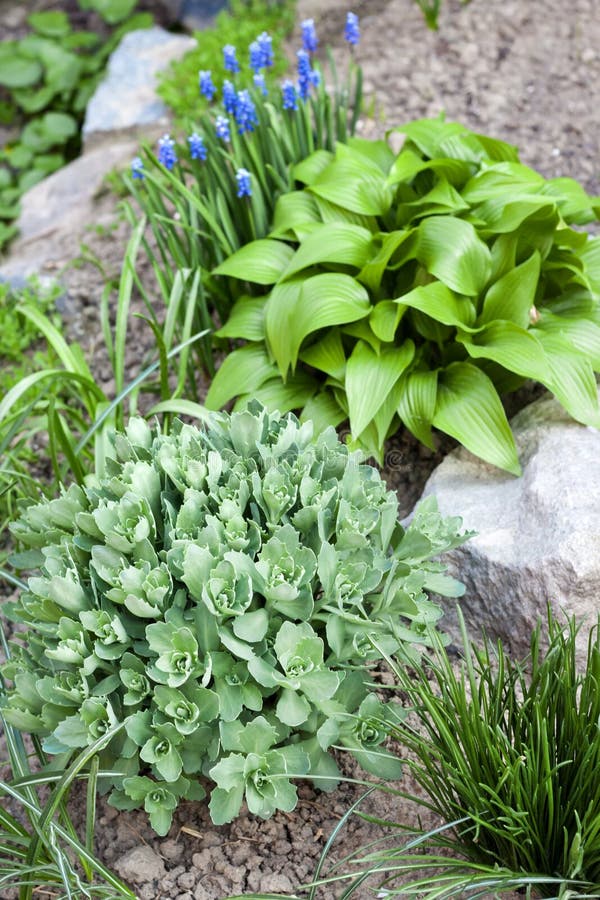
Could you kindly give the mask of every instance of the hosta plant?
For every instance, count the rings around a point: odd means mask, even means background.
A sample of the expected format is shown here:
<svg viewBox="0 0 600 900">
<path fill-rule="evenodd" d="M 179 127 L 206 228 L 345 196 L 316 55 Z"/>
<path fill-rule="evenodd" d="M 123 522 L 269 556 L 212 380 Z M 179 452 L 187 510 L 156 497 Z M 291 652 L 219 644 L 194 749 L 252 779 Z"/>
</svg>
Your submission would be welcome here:
<svg viewBox="0 0 600 900">
<path fill-rule="evenodd" d="M 215 415 L 205 431 L 178 422 L 169 435 L 154 432 L 138 418 L 114 438 L 114 459 L 107 459 L 105 475 L 68 488 L 60 498 L 28 508 L 12 530 L 26 549 L 14 565 L 39 568 L 9 612 L 28 627 L 3 674 L 13 683 L 3 715 L 12 726 L 41 735 L 46 752 L 70 756 L 122 721 L 126 725 L 102 753 L 101 769 L 121 773 L 105 785 L 119 808 L 145 807 L 157 832 L 165 834 L 180 798 L 202 797 L 201 776 L 212 786 L 210 809 L 216 824 L 234 819 L 244 797 L 250 811 L 264 817 L 296 805 L 295 776 L 313 776 L 321 787 L 332 788 L 340 774 L 330 751 L 333 746 L 347 748 L 367 770 L 385 778 L 399 774 L 399 762 L 382 748 L 388 711 L 373 692 L 369 670 L 381 656 L 379 647 L 417 662 L 419 649 L 442 612 L 427 598 L 427 590 L 456 597 L 462 590 L 431 557 L 462 542 L 456 519 L 441 520 L 431 500 L 422 505 L 406 531 L 397 521 L 397 499 L 373 468 L 363 464 L 339 442 L 332 427 L 313 439 L 312 426 L 255 406 L 244 412 Z"/>
<path fill-rule="evenodd" d="M 407 139 L 396 156 L 385 142 L 353 138 L 334 152 L 319 150 L 295 167 L 293 174 L 299 189 L 279 198 L 271 234 L 240 249 L 216 269 L 214 274 L 237 279 L 254 292 L 262 284 L 263 296 L 241 296 L 219 335 L 248 342 L 224 360 L 206 400 L 215 409 L 237 397 L 255 396 L 280 409 L 301 409 L 319 425 L 349 420 L 354 439 L 377 455 L 387 437 L 403 424 L 425 444 L 432 444 L 432 426 L 453 436 L 477 455 L 517 475 L 520 471 L 514 441 L 499 397 L 531 379 L 547 386 L 576 420 L 597 427 L 600 423 L 594 371 L 600 371 L 600 240 L 576 227 L 598 218 L 600 203 L 569 178 L 546 179 L 520 163 L 513 147 L 442 120 L 420 120 L 398 129 Z"/>
</svg>

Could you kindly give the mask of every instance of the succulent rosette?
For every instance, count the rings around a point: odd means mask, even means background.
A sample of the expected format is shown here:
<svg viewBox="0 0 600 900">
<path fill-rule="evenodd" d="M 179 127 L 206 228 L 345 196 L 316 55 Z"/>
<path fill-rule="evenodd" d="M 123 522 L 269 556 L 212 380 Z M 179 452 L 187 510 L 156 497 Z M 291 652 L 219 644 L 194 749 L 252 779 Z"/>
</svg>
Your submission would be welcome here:
<svg viewBox="0 0 600 900">
<path fill-rule="evenodd" d="M 381 777 L 398 776 L 398 761 L 381 746 L 392 707 L 378 699 L 369 669 L 386 653 L 414 659 L 442 612 L 426 594 L 427 589 L 457 597 L 462 590 L 432 558 L 462 542 L 458 519 L 441 520 L 432 499 L 421 505 L 407 530 L 399 524 L 397 499 L 377 473 L 339 442 L 333 428 L 314 438 L 311 423 L 300 424 L 293 415 L 268 414 L 258 403 L 239 413 L 213 415 L 204 429 L 177 422 L 166 435 L 135 418 L 115 439 L 104 473 L 64 490 L 59 498 L 29 507 L 11 530 L 27 551 L 15 559 L 16 566 L 36 570 L 8 614 L 25 626 L 2 673 L 10 682 L 3 713 L 10 725 L 42 736 L 46 751 L 66 758 L 123 722 L 108 744 L 101 760 L 110 801 L 120 809 L 144 806 L 156 831 L 165 834 L 179 799 L 204 797 L 204 784 L 211 788 L 210 812 L 216 824 L 234 819 L 244 798 L 250 811 L 266 818 L 277 809 L 290 810 L 296 803 L 295 777 L 312 775 L 319 787 L 333 788 L 340 774 L 331 747 L 345 747 L 369 771 Z"/>
</svg>

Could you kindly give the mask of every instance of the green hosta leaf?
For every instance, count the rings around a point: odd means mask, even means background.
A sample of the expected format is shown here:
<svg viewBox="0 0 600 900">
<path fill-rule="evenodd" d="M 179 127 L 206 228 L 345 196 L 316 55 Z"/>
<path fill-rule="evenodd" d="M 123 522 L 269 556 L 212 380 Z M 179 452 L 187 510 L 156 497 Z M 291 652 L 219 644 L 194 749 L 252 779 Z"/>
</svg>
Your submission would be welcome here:
<svg viewBox="0 0 600 900">
<path fill-rule="evenodd" d="M 264 311 L 266 303 L 266 297 L 254 298 L 243 296 L 236 302 L 225 325 L 215 333 L 218 337 L 241 338 L 252 341 L 262 341 L 265 335 L 264 322 Z"/>
<path fill-rule="evenodd" d="M 488 247 L 479 237 L 474 227 L 466 221 L 448 216 L 433 216 L 422 221 L 419 226 L 416 257 L 427 270 L 450 288 L 463 295 L 476 296 L 481 292 L 488 280 L 491 269 L 491 255 Z"/>
<path fill-rule="evenodd" d="M 243 246 L 215 269 L 213 274 L 224 275 L 238 279 L 264 285 L 271 285 L 278 281 L 285 270 L 294 254 L 293 249 L 281 241 L 266 238 L 254 241 Z"/>
<path fill-rule="evenodd" d="M 355 225 L 343 223 L 319 225 L 311 234 L 306 237 L 292 258 L 282 278 L 288 278 L 303 269 L 316 265 L 327 263 L 334 263 L 346 265 L 361 269 L 368 260 L 372 243 L 372 234 L 368 230 Z"/>
<path fill-rule="evenodd" d="M 319 385 L 317 381 L 304 373 L 298 373 L 283 382 L 278 374 L 276 378 L 265 381 L 261 386 L 246 394 L 242 394 L 235 406 L 236 410 L 242 408 L 253 399 L 258 401 L 271 411 L 277 410 L 284 412 L 302 408 L 318 389 Z"/>
<path fill-rule="evenodd" d="M 449 183 L 455 186 L 462 186 L 473 172 L 472 164 L 463 160 L 444 158 L 438 158 L 431 160 L 425 160 L 407 147 L 397 157 L 388 175 L 387 184 L 392 185 L 405 181 L 410 181 L 422 171 L 431 170 L 439 177 L 446 179 Z"/>
<path fill-rule="evenodd" d="M 252 392 L 259 388 L 266 380 L 273 377 L 277 371 L 269 359 L 263 346 L 250 345 L 234 351 L 225 358 L 212 382 L 206 398 L 205 405 L 210 409 L 219 409 L 234 397 L 239 395 L 242 390 Z"/>
<path fill-rule="evenodd" d="M 456 439 L 474 454 L 495 465 L 516 475 L 521 473 L 513 436 L 500 400 L 492 382 L 479 368 L 469 363 L 453 363 L 439 373 L 436 408 L 433 425 Z"/>
<path fill-rule="evenodd" d="M 600 325 L 583 315 L 579 318 L 556 315 L 547 310 L 542 310 L 540 322 L 533 331 L 534 335 L 540 331 L 566 339 L 573 347 L 585 354 L 595 371 L 600 371 Z"/>
<path fill-rule="evenodd" d="M 363 283 L 373 291 L 377 291 L 388 268 L 397 268 L 415 256 L 416 243 L 414 239 L 415 229 L 407 229 L 374 236 L 381 240 L 381 246 L 377 253 L 368 261 L 356 278 Z"/>
<path fill-rule="evenodd" d="M 43 68 L 37 60 L 25 58 L 18 55 L 15 50 L 11 55 L 2 54 L 0 57 L 0 85 L 10 89 L 30 87 L 38 82 L 42 76 Z"/>
<path fill-rule="evenodd" d="M 600 237 L 589 238 L 587 245 L 580 253 L 580 258 L 584 265 L 584 270 L 588 278 L 593 285 L 596 292 L 600 294 Z"/>
<path fill-rule="evenodd" d="M 450 122 L 439 119 L 421 119 L 396 127 L 393 131 L 405 134 L 410 141 L 415 144 L 420 151 L 429 158 L 437 157 L 441 155 L 439 151 L 441 142 L 455 135 L 464 135 L 466 128 L 458 123 Z"/>
<path fill-rule="evenodd" d="M 418 199 L 404 204 L 402 208 L 403 215 L 407 215 L 411 222 L 420 217 L 436 215 L 457 214 L 468 210 L 469 206 L 454 187 L 444 178 L 439 180 L 431 190 Z"/>
<path fill-rule="evenodd" d="M 368 345 L 361 341 L 357 343 L 347 363 L 345 384 L 348 401 L 350 424 L 355 438 L 361 434 L 386 400 L 393 387 L 414 357 L 414 343 L 408 339 L 401 347 L 386 348 L 378 355 Z"/>
<path fill-rule="evenodd" d="M 580 184 L 572 178 L 562 177 L 545 181 L 541 189 L 541 193 L 556 199 L 561 215 L 568 223 L 583 224 L 596 220 L 599 198 L 590 197 Z"/>
<path fill-rule="evenodd" d="M 372 140 L 354 136 L 349 138 L 347 145 L 353 150 L 366 156 L 369 160 L 377 165 L 384 174 L 388 173 L 394 161 L 394 154 L 386 140 Z"/>
<path fill-rule="evenodd" d="M 473 215 L 484 222 L 487 230 L 493 233 L 507 233 L 515 231 L 527 221 L 531 219 L 535 221 L 535 230 L 543 234 L 554 231 L 558 220 L 558 213 L 555 201 L 536 195 L 524 195 L 516 199 L 513 194 L 505 191 L 476 207 L 473 211 Z"/>
<path fill-rule="evenodd" d="M 536 334 L 546 353 L 553 377 L 547 385 L 565 409 L 578 421 L 600 429 L 600 415 L 596 382 L 591 364 L 579 351 L 575 349 L 562 337 L 536 329 Z"/>
<path fill-rule="evenodd" d="M 299 357 L 303 362 L 329 375 L 339 381 L 343 381 L 346 367 L 346 359 L 341 337 L 337 327 L 326 332 L 326 336 L 300 351 Z"/>
<path fill-rule="evenodd" d="M 401 302 L 389 300 L 382 300 L 376 304 L 371 313 L 369 319 L 369 324 L 373 332 L 380 341 L 387 342 L 393 342 L 399 324 L 407 308 Z"/>
<path fill-rule="evenodd" d="M 495 321 L 473 334 L 458 333 L 457 337 L 472 358 L 482 358 L 492 360 L 508 370 L 546 384 L 552 378 L 545 352 L 534 334 L 509 321 Z"/>
<path fill-rule="evenodd" d="M 347 412 L 342 409 L 337 402 L 334 396 L 327 392 L 321 392 L 308 400 L 303 409 L 301 416 L 301 421 L 312 421 L 317 435 L 330 426 L 336 427 L 344 421 L 347 417 Z"/>
<path fill-rule="evenodd" d="M 525 262 L 509 271 L 489 288 L 485 297 L 482 311 L 476 323 L 483 325 L 498 319 L 510 320 L 522 328 L 527 328 L 530 320 L 530 311 L 534 305 L 540 270 L 540 255 L 536 250 Z"/>
<path fill-rule="evenodd" d="M 319 176 L 331 163 L 334 159 L 334 153 L 323 149 L 318 149 L 304 160 L 294 166 L 292 174 L 295 181 L 299 181 L 307 185 L 312 184 Z"/>
<path fill-rule="evenodd" d="M 362 154 L 352 150 L 342 144 L 338 144 L 335 160 L 310 183 L 309 190 L 314 194 L 351 211 L 365 215 L 384 215 L 390 208 L 393 196 L 392 190 L 385 184 L 385 177 L 377 164 L 371 162 Z"/>
<path fill-rule="evenodd" d="M 305 235 L 306 226 L 309 226 L 309 230 L 322 221 L 314 197 L 304 191 L 293 191 L 279 197 L 276 204 L 274 215 L 273 227 L 269 237 L 286 239 L 292 237 L 302 240 Z"/>
<path fill-rule="evenodd" d="M 322 328 L 356 321 L 368 315 L 371 308 L 367 291 L 351 277 L 343 274 L 326 273 L 310 277 L 302 282 L 292 282 L 279 285 L 272 291 L 266 307 L 266 331 L 270 347 L 281 371 L 285 373 L 290 366 L 295 366 L 302 341 L 310 334 Z"/>
<path fill-rule="evenodd" d="M 468 327 L 474 322 L 475 312 L 472 302 L 466 296 L 458 296 L 444 284 L 440 280 L 426 285 L 418 287 L 400 297 L 396 301 L 400 306 L 409 307 L 420 311 L 436 321 L 448 326 Z"/>
<path fill-rule="evenodd" d="M 416 371 L 408 374 L 401 382 L 402 391 L 400 395 L 397 411 L 399 416 L 408 429 L 414 434 L 416 438 L 431 449 L 434 449 L 431 428 L 436 408 L 438 371 Z"/>
<path fill-rule="evenodd" d="M 505 161 L 481 168 L 467 183 L 460 192 L 463 197 L 472 207 L 493 198 L 506 198 L 509 191 L 514 192 L 516 188 L 521 194 L 537 192 L 545 184 L 543 176 L 528 167 L 517 162 L 509 162 Z"/>
</svg>

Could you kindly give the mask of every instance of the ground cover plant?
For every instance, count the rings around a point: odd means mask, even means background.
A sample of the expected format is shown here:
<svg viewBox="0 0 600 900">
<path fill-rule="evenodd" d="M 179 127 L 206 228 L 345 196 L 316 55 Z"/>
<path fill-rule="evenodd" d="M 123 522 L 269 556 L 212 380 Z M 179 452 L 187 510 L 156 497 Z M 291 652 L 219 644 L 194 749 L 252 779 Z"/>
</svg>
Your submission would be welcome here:
<svg viewBox="0 0 600 900">
<path fill-rule="evenodd" d="M 224 325 L 237 298 L 257 292 L 250 284 L 242 288 L 236 279 L 211 278 L 211 271 L 234 251 L 271 230 L 277 198 L 293 189 L 292 167 L 314 150 L 331 149 L 354 133 L 361 102 L 361 71 L 352 65 L 345 80 L 339 81 L 333 68 L 333 90 L 329 90 L 314 55 L 318 39 L 312 19 L 303 25 L 303 46 L 297 55 L 297 78 L 273 85 L 269 74 L 277 62 L 271 37 L 266 33 L 257 34 L 249 48 L 221 47 L 226 77 L 223 82 L 206 69 L 193 77 L 194 92 L 209 101 L 209 109 L 197 115 L 188 110 L 186 139 L 180 143 L 167 134 L 158 143 L 156 153 L 146 146 L 135 160 L 126 182 L 137 203 L 129 212 L 132 223 L 138 216 L 138 207 L 147 215 L 155 243 L 145 242 L 163 293 L 169 293 L 176 270 L 200 270 L 202 277 L 202 301 L 198 307 L 197 328 L 214 328 L 214 316 Z M 212 338 L 205 340 L 198 363 L 213 373 Z M 355 47 L 359 39 L 359 21 L 351 13 L 346 28 L 349 45 Z M 249 52 L 254 76 L 239 70 Z M 197 398 L 196 379 L 191 378 L 186 387 L 190 397 Z"/>
<path fill-rule="evenodd" d="M 375 684 L 368 671 L 382 654 L 371 642 L 374 635 L 384 649 L 414 661 L 442 611 L 427 598 L 426 590 L 457 596 L 462 590 L 432 558 L 463 541 L 456 519 L 441 520 L 433 501 L 424 502 L 406 531 L 397 522 L 398 501 L 374 470 L 349 453 L 331 428 L 313 439 L 312 427 L 255 405 L 242 413 L 214 415 L 206 431 L 177 423 L 164 435 L 135 418 L 115 438 L 113 456 L 106 457 L 104 477 L 89 477 L 83 487 L 72 485 L 59 498 L 29 507 L 11 529 L 25 552 L 12 560 L 17 567 L 40 568 L 7 611 L 28 628 L 2 672 L 13 683 L 2 713 L 9 725 L 41 736 L 44 750 L 66 760 L 118 723 L 127 725 L 100 754 L 101 768 L 122 774 L 104 780 L 113 790 L 109 801 L 121 808 L 144 806 L 157 833 L 166 834 L 180 797 L 201 799 L 200 774 L 212 781 L 211 816 L 216 824 L 234 819 L 245 796 L 250 811 L 263 817 L 295 808 L 296 790 L 290 777 L 313 776 L 319 786 L 332 789 L 340 775 L 329 748 L 334 744 L 347 748 L 365 768 L 381 777 L 397 777 L 400 763 L 381 746 L 388 712 L 371 689 Z"/>
<path fill-rule="evenodd" d="M 78 154 L 80 145 L 79 132 L 86 106 L 102 76 L 108 58 L 127 31 L 152 25 L 152 16 L 146 13 L 132 14 L 137 0 L 79 0 L 80 9 L 95 10 L 110 27 L 109 37 L 90 31 L 74 30 L 66 12 L 59 10 L 34 11 L 27 19 L 32 32 L 20 39 L 0 41 L 0 124 L 18 128 L 18 134 L 0 149 L 0 249 L 18 232 L 14 221 L 19 215 L 19 199 L 24 192 Z"/>
<path fill-rule="evenodd" d="M 430 800 L 424 801 L 449 824 L 437 833 L 415 835 L 403 845 L 389 846 L 389 836 L 366 856 L 352 858 L 358 874 L 340 876 L 350 883 L 343 896 L 352 896 L 368 874 L 375 874 L 385 892 L 444 898 L 526 888 L 541 897 L 597 896 L 600 889 L 600 791 L 599 778 L 600 740 L 598 726 L 600 711 L 600 621 L 591 630 L 583 669 L 577 659 L 578 624 L 572 616 L 564 626 L 548 613 L 547 634 L 539 622 L 531 637 L 531 655 L 522 662 L 509 659 L 502 647 L 485 640 L 481 650 L 470 642 L 463 622 L 462 658 L 459 671 L 438 642 L 430 672 L 424 667 L 413 670 L 389 659 L 399 689 L 406 696 L 409 715 L 392 725 L 393 736 L 413 753 L 405 763 Z M 383 823 L 399 831 L 398 823 Z M 453 860 L 443 854 L 451 849 Z"/>
<path fill-rule="evenodd" d="M 515 443 L 499 397 L 531 379 L 546 386 L 576 420 L 597 427 L 600 421 L 594 371 L 600 371 L 600 241 L 578 227 L 598 218 L 599 202 L 569 178 L 546 179 L 520 163 L 515 148 L 441 119 L 415 121 L 398 129 L 407 139 L 396 156 L 385 142 L 353 138 L 333 152 L 320 149 L 294 167 L 293 178 L 300 188 L 279 198 L 270 235 L 242 247 L 212 273 L 250 288 L 254 296 L 241 295 L 219 335 L 248 342 L 225 359 L 207 395 L 207 406 L 217 408 L 237 397 L 242 405 L 251 394 L 282 408 L 303 408 L 303 416 L 320 424 L 349 420 L 353 439 L 378 457 L 386 438 L 404 424 L 423 443 L 432 447 L 432 426 L 453 436 L 480 457 L 518 475 L 520 470 Z"/>
</svg>

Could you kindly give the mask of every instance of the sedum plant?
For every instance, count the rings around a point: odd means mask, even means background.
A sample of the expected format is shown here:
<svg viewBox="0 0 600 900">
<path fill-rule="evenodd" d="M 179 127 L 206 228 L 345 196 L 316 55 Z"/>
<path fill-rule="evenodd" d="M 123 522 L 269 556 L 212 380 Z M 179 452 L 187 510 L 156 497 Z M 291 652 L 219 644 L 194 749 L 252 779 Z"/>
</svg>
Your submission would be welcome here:
<svg viewBox="0 0 600 900">
<path fill-rule="evenodd" d="M 299 409 L 317 425 L 349 421 L 354 441 L 379 456 L 386 438 L 403 425 L 427 446 L 432 446 L 432 426 L 453 436 L 475 454 L 517 475 L 520 471 L 515 443 L 499 397 L 531 379 L 546 386 L 576 420 L 597 427 L 600 423 L 594 371 L 600 371 L 600 241 L 576 227 L 598 218 L 600 203 L 569 178 L 546 179 L 519 162 L 515 148 L 440 119 L 415 121 L 398 129 L 407 139 L 396 156 L 385 142 L 353 138 L 333 152 L 320 149 L 296 166 L 292 174 L 300 189 L 279 197 L 270 236 L 244 246 L 213 271 L 216 276 L 238 279 L 245 290 L 218 335 L 248 342 L 225 358 L 209 392 L 206 405 L 217 409 L 237 396 L 241 405 L 252 395 L 278 408 Z"/>
<path fill-rule="evenodd" d="M 3 672 L 12 683 L 3 713 L 9 725 L 42 736 L 45 752 L 70 756 L 122 722 L 126 724 L 100 756 L 101 769 L 121 774 L 104 782 L 118 808 L 144 807 L 156 832 L 165 834 L 180 798 L 202 798 L 202 775 L 212 788 L 210 807 L 215 824 L 233 820 L 244 798 L 251 812 L 263 817 L 295 807 L 296 791 L 291 779 L 305 775 L 331 790 L 340 776 L 330 748 L 345 747 L 367 770 L 385 778 L 399 775 L 399 762 L 382 747 L 389 711 L 373 691 L 375 683 L 368 670 L 381 658 L 381 648 L 415 662 L 441 612 L 425 591 L 458 596 L 462 589 L 432 558 L 463 541 L 456 519 L 441 520 L 433 500 L 423 503 L 406 531 L 397 521 L 397 499 L 377 473 L 339 443 L 332 427 L 313 439 L 312 426 L 254 405 L 245 412 L 214 415 L 205 431 L 176 422 L 170 434 L 154 433 L 142 419 L 134 419 L 114 439 L 114 457 L 107 459 L 105 475 L 68 488 L 59 498 L 28 508 L 13 526 L 14 536 L 28 549 L 13 561 L 17 567 L 39 568 L 10 609 L 10 617 L 28 626 Z"/>
</svg>

